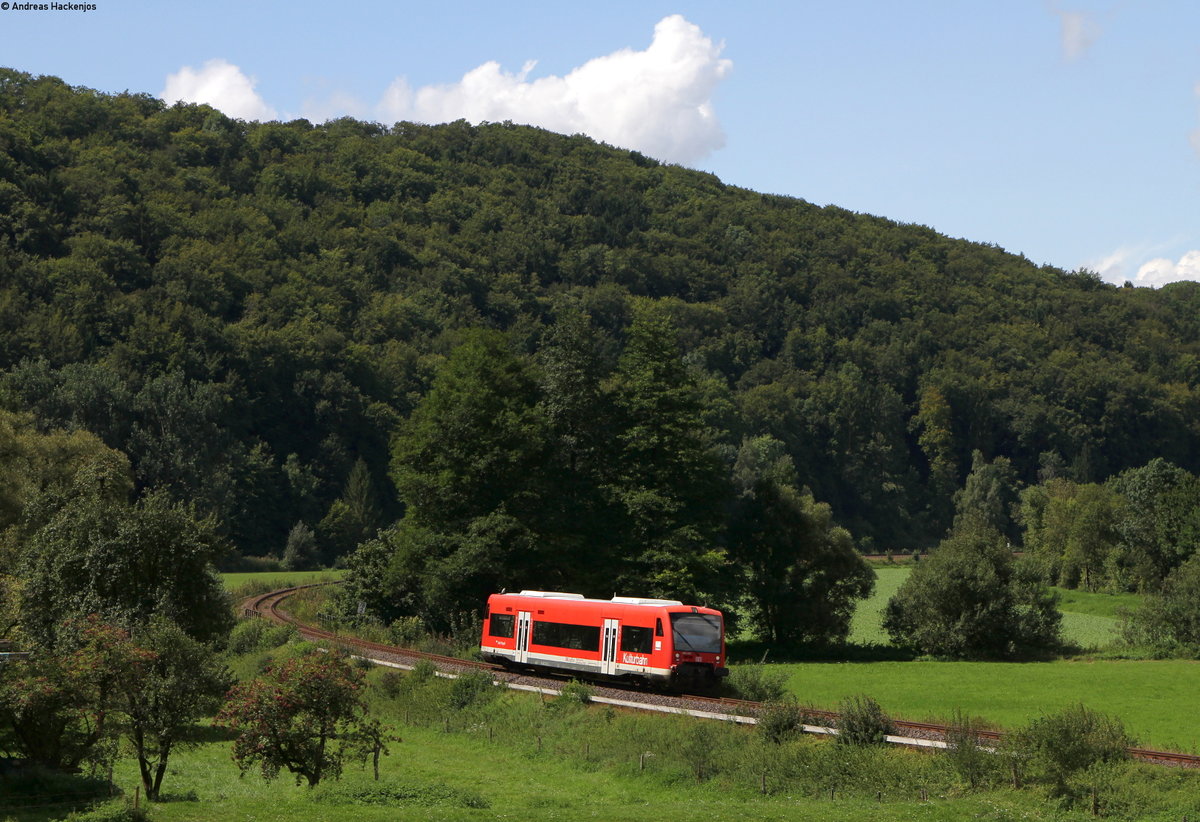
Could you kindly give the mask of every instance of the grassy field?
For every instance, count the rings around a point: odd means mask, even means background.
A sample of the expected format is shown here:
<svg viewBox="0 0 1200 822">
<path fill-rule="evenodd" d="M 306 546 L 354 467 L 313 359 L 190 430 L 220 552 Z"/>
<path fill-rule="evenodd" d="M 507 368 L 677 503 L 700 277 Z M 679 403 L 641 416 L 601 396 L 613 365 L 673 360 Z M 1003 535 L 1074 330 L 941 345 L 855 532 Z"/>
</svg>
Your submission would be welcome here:
<svg viewBox="0 0 1200 822">
<path fill-rule="evenodd" d="M 211 820 L 346 820 L 522 820 L 526 822 L 591 819 L 612 822 L 658 822 L 663 819 L 703 819 L 718 822 L 819 819 L 834 822 L 1040 819 L 1079 820 L 1091 818 L 1082 810 L 1067 811 L 1037 788 L 1021 791 L 994 787 L 982 793 L 968 793 L 941 756 L 894 749 L 849 749 L 809 738 L 764 749 L 752 730 L 682 718 L 637 716 L 595 708 L 563 713 L 533 697 L 508 693 L 487 704 L 471 706 L 449 719 L 444 733 L 443 720 L 428 716 L 407 724 L 401 703 L 376 704 L 376 711 L 404 737 L 381 762 L 381 781 L 377 783 L 359 766 L 350 766 L 341 781 L 328 780 L 315 789 L 295 785 L 286 773 L 268 783 L 251 770 L 242 777 L 229 757 L 230 742 L 212 729 L 203 745 L 175 753 L 164 789 L 168 801 L 151 806 L 151 819 L 160 822 L 207 822 Z M 1129 773 L 1137 780 L 1142 810 L 1172 821 L 1200 806 L 1200 788 L 1194 775 L 1143 767 Z M 712 758 L 709 776 L 699 782 L 680 753 L 699 749 Z M 132 763 L 124 760 L 114 776 L 127 798 L 138 783 Z M 63 815 L 43 809 L 17 814 L 14 822 L 43 822 Z M 763 772 L 780 782 L 761 795 Z M 928 788 L 928 801 L 920 800 L 920 789 Z M 1123 818 L 1152 818 L 1148 813 Z"/>
<path fill-rule="evenodd" d="M 221 578 L 227 590 L 235 591 L 244 586 L 251 584 L 263 586 L 263 591 L 320 581 L 340 579 L 345 573 L 341 570 L 325 570 L 323 571 L 292 571 L 237 573 L 221 573 Z"/>
<path fill-rule="evenodd" d="M 876 698 L 894 716 L 917 720 L 946 720 L 957 708 L 999 727 L 1018 727 L 1039 716 L 1076 702 L 1121 718 L 1128 729 L 1146 745 L 1188 751 L 1200 751 L 1200 729 L 1178 717 L 1200 714 L 1200 664 L 1186 661 L 1087 660 L 1082 658 L 1035 663 L 993 663 L 920 661 L 898 662 L 795 663 L 778 666 L 787 673 L 789 689 L 804 703 L 832 709 L 846 696 L 864 693 Z M 1103 649 L 1118 639 L 1119 609 L 1136 607 L 1139 597 L 1060 590 L 1064 637 L 1081 649 Z M 882 608 L 911 571 L 911 566 L 877 567 L 876 593 L 860 605 L 852 621 L 851 642 L 886 646 L 889 640 L 880 626 Z"/>
<path fill-rule="evenodd" d="M 1148 746 L 1200 753 L 1200 726 L 1179 719 L 1200 714 L 1200 663 L 1185 661 L 1062 661 L 1029 663 L 942 662 L 798 663 L 777 666 L 788 673 L 788 688 L 805 704 L 832 709 L 846 696 L 863 693 L 872 696 L 892 715 L 907 719 L 945 721 L 957 708 L 999 727 L 1016 728 L 1037 717 L 1077 702 L 1122 719 L 1128 731 Z"/>
<path fill-rule="evenodd" d="M 1119 636 L 1119 610 L 1135 608 L 1141 599 L 1135 594 L 1105 594 L 1054 588 L 1060 597 L 1060 609 L 1063 613 L 1063 635 L 1067 642 L 1081 649 L 1098 650 L 1112 644 Z M 894 566 L 876 566 L 876 591 L 857 608 L 851 624 L 850 641 L 862 645 L 888 645 L 890 640 L 881 627 L 882 612 L 888 601 L 911 572 L 912 565 Z"/>
</svg>

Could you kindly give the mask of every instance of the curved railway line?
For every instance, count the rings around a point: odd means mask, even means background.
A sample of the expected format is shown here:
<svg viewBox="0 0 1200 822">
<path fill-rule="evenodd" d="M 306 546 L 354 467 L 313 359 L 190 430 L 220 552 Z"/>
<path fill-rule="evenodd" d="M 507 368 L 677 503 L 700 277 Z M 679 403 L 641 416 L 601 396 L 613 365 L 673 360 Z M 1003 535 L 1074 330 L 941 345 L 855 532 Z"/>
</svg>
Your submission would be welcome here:
<svg viewBox="0 0 1200 822">
<path fill-rule="evenodd" d="M 409 669 L 422 659 L 432 662 L 442 674 L 449 676 L 472 670 L 485 670 L 509 688 L 556 695 L 562 680 L 547 676 L 518 673 L 499 665 L 426 653 L 347 636 L 302 622 L 280 607 L 283 601 L 301 590 L 335 583 L 321 582 L 282 589 L 248 598 L 242 602 L 242 615 L 263 617 L 278 623 L 292 625 L 304 638 L 336 644 L 353 654 L 381 665 Z M 741 700 L 695 695 L 673 695 L 601 685 L 596 687 L 591 701 L 633 709 L 675 713 L 752 724 L 763 704 Z M 889 742 L 927 748 L 942 748 L 950 727 L 942 724 L 892 720 L 898 734 L 888 737 Z M 1129 755 L 1138 760 L 1179 767 L 1200 768 L 1200 756 L 1130 747 Z M 823 724 L 805 726 L 805 730 L 812 733 L 834 734 L 837 712 L 808 709 L 805 714 Z M 1003 735 L 1000 731 L 983 730 L 976 732 L 982 745 L 999 742 Z"/>
</svg>

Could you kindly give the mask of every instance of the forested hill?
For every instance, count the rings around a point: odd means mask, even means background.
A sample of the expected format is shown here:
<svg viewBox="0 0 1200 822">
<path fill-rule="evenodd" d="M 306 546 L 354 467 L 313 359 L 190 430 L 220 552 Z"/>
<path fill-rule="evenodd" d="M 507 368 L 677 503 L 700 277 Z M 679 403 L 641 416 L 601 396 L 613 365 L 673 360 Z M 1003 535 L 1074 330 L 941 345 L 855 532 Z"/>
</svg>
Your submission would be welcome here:
<svg viewBox="0 0 1200 822">
<path fill-rule="evenodd" d="M 105 95 L 10 70 L 0 76 L 0 395 L 8 410 L 32 413 L 43 430 L 84 427 L 129 456 L 139 488 L 161 488 L 212 513 L 245 554 L 280 553 L 290 528 L 301 520 L 335 538 L 330 509 L 370 497 L 385 522 L 402 512 L 389 473 L 389 439 L 428 391 L 434 372 L 468 327 L 503 329 L 517 352 L 534 356 L 561 317 L 585 315 L 599 338 L 600 373 L 613 373 L 638 302 L 654 300 L 668 309 L 727 454 L 747 437 L 771 435 L 787 447 L 799 477 L 864 547 L 906 547 L 941 535 L 974 453 L 1009 457 L 1022 479 L 1032 482 L 1041 463 L 1058 459 L 1078 482 L 1096 481 L 1159 456 L 1200 473 L 1200 285 L 1182 283 L 1154 290 L 1110 287 L 1093 275 L 1038 266 L 993 246 L 949 239 L 929 229 L 723 185 L 718 179 L 591 141 L 508 124 L 385 127 L 351 120 L 255 124 L 232 120 L 205 106 L 166 104 L 147 95 Z M 360 457 L 369 471 L 350 481 Z"/>
</svg>

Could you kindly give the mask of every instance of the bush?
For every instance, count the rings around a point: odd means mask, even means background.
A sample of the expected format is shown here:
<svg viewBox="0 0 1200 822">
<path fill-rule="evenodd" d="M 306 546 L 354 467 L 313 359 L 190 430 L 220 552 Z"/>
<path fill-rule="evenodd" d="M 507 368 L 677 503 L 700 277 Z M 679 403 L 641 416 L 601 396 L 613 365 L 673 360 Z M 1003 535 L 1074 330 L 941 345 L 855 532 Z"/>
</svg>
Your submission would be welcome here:
<svg viewBox="0 0 1200 822">
<path fill-rule="evenodd" d="M 1051 715 L 1034 720 L 1027 728 L 1018 734 L 1018 742 L 1026 752 L 1032 765 L 1051 786 L 1056 795 L 1071 795 L 1069 781 L 1077 774 L 1103 763 L 1119 762 L 1128 758 L 1127 748 L 1134 742 L 1127 734 L 1121 721 L 1077 704 Z"/>
<path fill-rule="evenodd" d="M 264 573 L 268 572 L 275 573 L 284 570 L 279 558 L 270 554 L 263 556 L 245 556 L 237 554 L 223 558 L 218 564 L 219 571 L 229 573 Z"/>
<path fill-rule="evenodd" d="M 50 795 L 75 799 L 82 806 L 109 794 L 109 785 L 104 779 L 60 772 L 36 765 L 13 765 L 13 760 L 6 760 L 4 764 L 4 770 L 0 777 L 0 793 L 6 806 L 15 807 L 26 805 L 35 807 L 43 801 L 45 796 Z"/>
<path fill-rule="evenodd" d="M 729 667 L 730 672 L 723 686 L 734 697 L 750 701 L 763 702 L 780 701 L 786 693 L 786 672 L 761 664 L 739 663 Z"/>
<path fill-rule="evenodd" d="M 67 822 L 145 822 L 149 817 L 145 807 L 134 809 L 131 802 L 127 800 L 117 800 L 98 805 L 88 810 L 71 813 L 65 818 Z"/>
<path fill-rule="evenodd" d="M 802 733 L 804 724 L 808 724 L 809 714 L 792 698 L 765 703 L 757 716 L 757 730 L 767 742 L 778 745 Z"/>
<path fill-rule="evenodd" d="M 227 650 L 234 655 L 242 655 L 256 651 L 280 647 L 297 638 L 298 634 L 294 626 L 274 624 L 263 618 L 248 618 L 237 623 L 231 632 L 227 641 Z"/>
<path fill-rule="evenodd" d="M 979 734 L 981 723 L 958 710 L 948 725 L 945 754 L 954 770 L 970 789 L 974 790 L 984 784 L 989 774 L 994 770 L 996 763 L 996 756 L 980 748 Z"/>
<path fill-rule="evenodd" d="M 448 707 L 457 710 L 462 710 L 474 704 L 492 699 L 496 693 L 494 676 L 485 671 L 471 671 L 461 674 L 452 681 L 447 696 Z"/>
<path fill-rule="evenodd" d="M 424 684 L 433 681 L 436 677 L 437 669 L 433 662 L 426 659 L 422 659 L 416 663 L 408 675 L 414 685 Z"/>
<path fill-rule="evenodd" d="M 378 681 L 379 687 L 384 696 L 390 699 L 396 699 L 402 691 L 402 684 L 405 677 L 396 671 L 392 670 L 384 670 L 379 676 Z"/>
<path fill-rule="evenodd" d="M 573 679 L 561 688 L 559 697 L 549 704 L 560 710 L 573 709 L 587 705 L 591 700 L 593 693 L 592 687 Z"/>
<path fill-rule="evenodd" d="M 864 694 L 844 699 L 839 706 L 839 717 L 836 723 L 838 734 L 836 738 L 839 744 L 852 745 L 873 745 L 884 744 L 886 736 L 894 732 L 893 723 L 876 701 Z"/>
<path fill-rule="evenodd" d="M 416 648 L 424 638 L 426 633 L 423 623 L 419 617 L 413 616 L 405 616 L 394 620 L 388 628 L 388 637 L 390 642 L 395 645 L 408 648 Z"/>
<path fill-rule="evenodd" d="M 947 539 L 924 561 L 916 567 L 887 605 L 883 625 L 894 642 L 928 654 L 958 658 L 1012 658 L 1058 647 L 1061 618 L 1055 597 L 1041 583 L 1034 568 L 1012 562 L 1011 551 L 999 533 L 970 520 Z"/>
</svg>

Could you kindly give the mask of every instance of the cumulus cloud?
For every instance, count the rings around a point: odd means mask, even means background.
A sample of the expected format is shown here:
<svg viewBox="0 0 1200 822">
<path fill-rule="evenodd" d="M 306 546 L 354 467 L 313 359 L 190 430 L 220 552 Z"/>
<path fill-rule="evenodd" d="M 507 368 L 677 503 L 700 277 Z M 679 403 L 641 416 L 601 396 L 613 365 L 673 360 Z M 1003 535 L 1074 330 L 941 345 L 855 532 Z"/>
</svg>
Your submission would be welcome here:
<svg viewBox="0 0 1200 822">
<path fill-rule="evenodd" d="M 712 102 L 713 90 L 732 69 L 732 61 L 719 57 L 724 44 L 715 44 L 696 26 L 677 14 L 662 19 L 655 27 L 652 42 L 645 50 L 624 49 L 590 60 L 562 77 L 552 76 L 529 80 L 536 62 L 527 62 L 518 73 L 505 72 L 497 62 L 487 62 L 466 73 L 457 83 L 413 89 L 400 77 L 385 92 L 377 110 L 382 118 L 389 121 L 406 119 L 434 123 L 465 119 L 473 122 L 510 120 L 564 133 L 582 133 L 611 144 L 636 150 L 665 161 L 687 163 L 697 161 L 724 145 L 724 135 Z"/>
<path fill-rule="evenodd" d="M 1167 258 L 1158 258 L 1150 260 L 1139 267 L 1135 281 L 1136 285 L 1158 286 L 1182 280 L 1200 281 L 1200 250 L 1193 250 L 1186 252 L 1177 263 Z"/>
<path fill-rule="evenodd" d="M 160 96 L 169 103 L 179 102 L 202 103 L 210 105 L 231 117 L 250 120 L 268 120 L 276 118 L 276 113 L 255 90 L 256 80 L 244 74 L 240 68 L 222 59 L 213 59 L 206 62 L 200 70 L 185 66 L 178 72 L 168 76 L 165 87 Z"/>
<path fill-rule="evenodd" d="M 1083 56 L 1094 43 L 1100 33 L 1099 25 L 1091 14 L 1081 11 L 1056 10 L 1061 22 L 1061 45 L 1064 58 L 1071 62 Z"/>
</svg>

